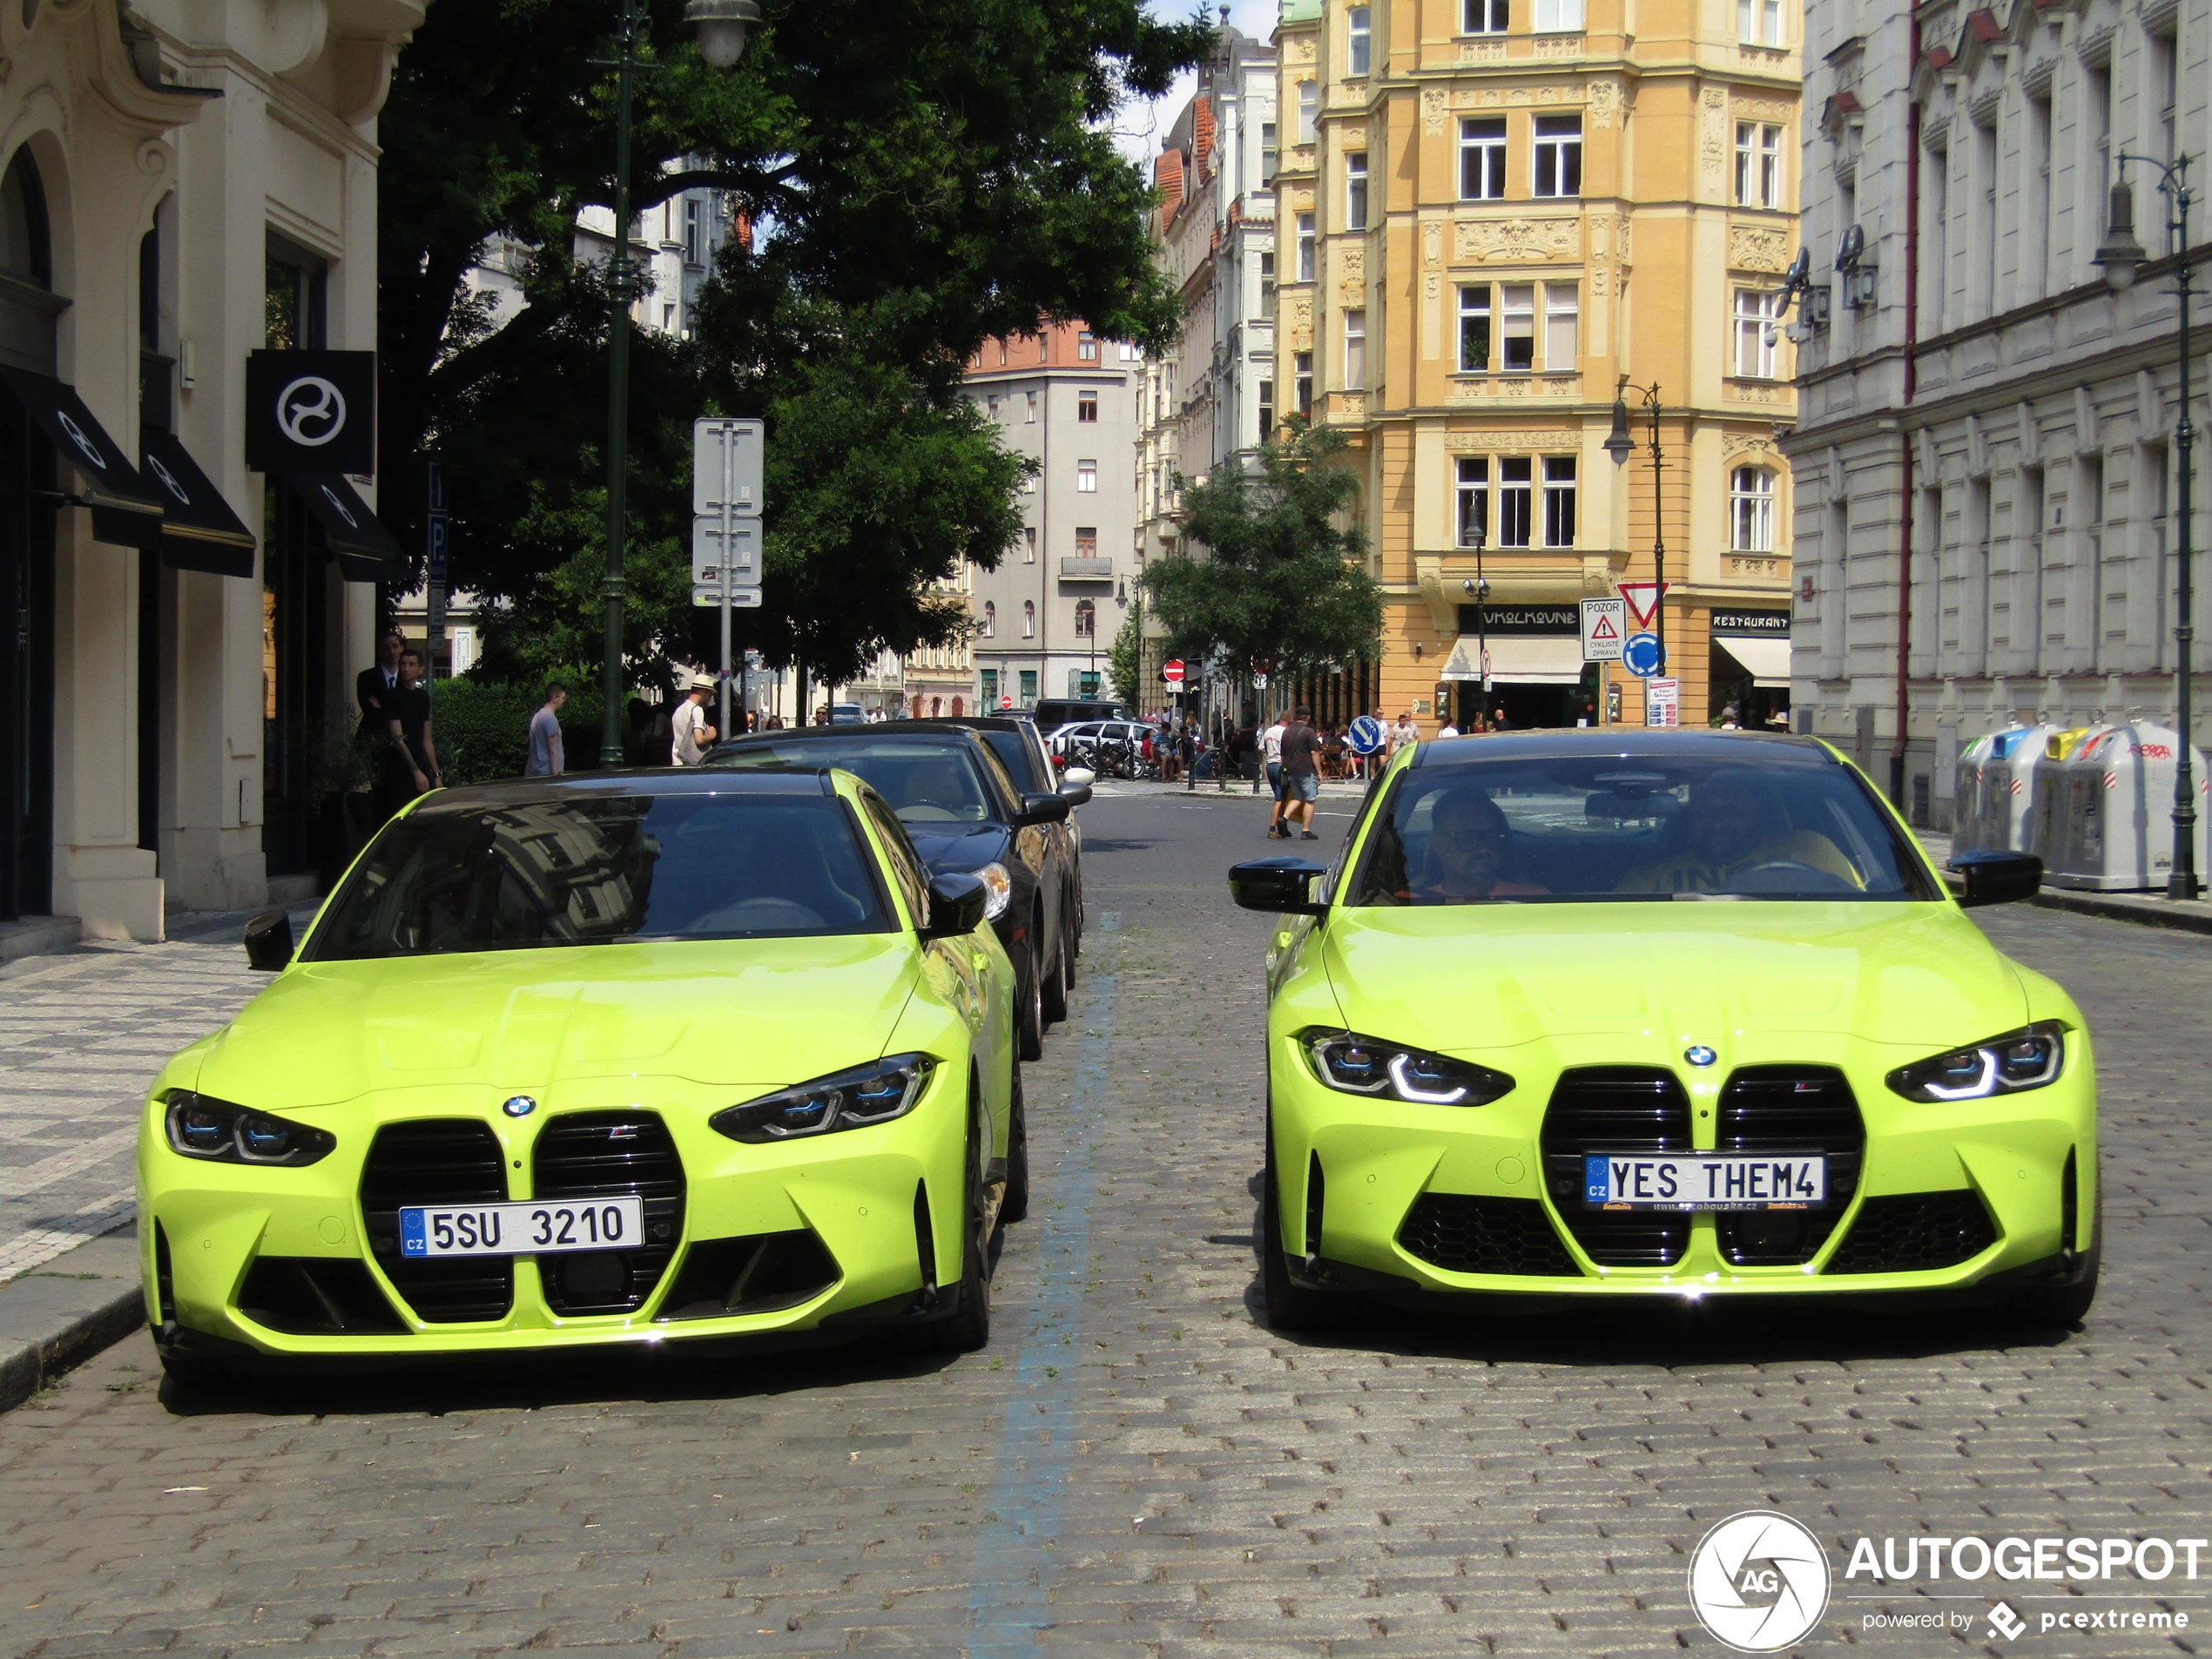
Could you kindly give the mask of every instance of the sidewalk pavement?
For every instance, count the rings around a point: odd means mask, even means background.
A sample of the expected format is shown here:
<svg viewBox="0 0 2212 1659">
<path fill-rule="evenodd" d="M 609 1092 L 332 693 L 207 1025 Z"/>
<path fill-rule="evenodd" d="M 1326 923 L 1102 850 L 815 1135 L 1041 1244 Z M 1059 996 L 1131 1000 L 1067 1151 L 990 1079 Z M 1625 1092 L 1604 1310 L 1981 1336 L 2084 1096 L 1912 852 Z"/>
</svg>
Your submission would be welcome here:
<svg viewBox="0 0 2212 1659">
<path fill-rule="evenodd" d="M 127 1223 L 120 1231 L 90 1240 L 0 1286 L 0 1412 L 11 1409 L 69 1370 L 143 1325 L 146 1318 L 134 1224 Z"/>
</svg>

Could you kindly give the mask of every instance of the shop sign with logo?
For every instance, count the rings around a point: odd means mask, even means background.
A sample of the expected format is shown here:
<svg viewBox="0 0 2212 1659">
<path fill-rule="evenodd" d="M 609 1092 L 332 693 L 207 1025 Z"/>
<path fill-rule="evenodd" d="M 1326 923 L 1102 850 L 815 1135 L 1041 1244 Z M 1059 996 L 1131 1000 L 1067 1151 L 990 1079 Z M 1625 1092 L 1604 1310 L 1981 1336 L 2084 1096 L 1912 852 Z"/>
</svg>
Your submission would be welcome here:
<svg viewBox="0 0 2212 1659">
<path fill-rule="evenodd" d="M 303 352 L 262 350 L 250 354 L 247 368 L 246 457 L 248 467 L 266 473 L 373 474 L 375 469 L 375 352 Z"/>
<path fill-rule="evenodd" d="M 1773 637 L 1788 640 L 1791 633 L 1791 614 L 1786 610 L 1758 610 L 1716 608 L 1710 612 L 1710 632 L 1716 636 Z"/>
<path fill-rule="evenodd" d="M 1581 630 L 1580 604 L 1536 605 L 1491 604 L 1480 607 L 1463 604 L 1458 606 L 1460 635 L 1576 637 Z"/>
</svg>

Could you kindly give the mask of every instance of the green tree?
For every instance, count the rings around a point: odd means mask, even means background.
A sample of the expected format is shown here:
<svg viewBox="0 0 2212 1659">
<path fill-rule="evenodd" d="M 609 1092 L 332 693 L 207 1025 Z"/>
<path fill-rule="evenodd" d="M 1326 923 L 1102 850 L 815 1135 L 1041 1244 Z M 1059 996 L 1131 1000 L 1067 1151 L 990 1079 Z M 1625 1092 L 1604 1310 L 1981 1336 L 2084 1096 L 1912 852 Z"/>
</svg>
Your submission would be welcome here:
<svg viewBox="0 0 2212 1659">
<path fill-rule="evenodd" d="M 1338 459 L 1347 446 L 1343 433 L 1292 420 L 1286 440 L 1263 446 L 1256 471 L 1225 463 L 1184 494 L 1185 536 L 1207 548 L 1210 557 L 1183 557 L 1153 562 L 1142 578 L 1150 606 L 1166 629 L 1170 653 L 1199 664 L 1220 656 L 1240 684 L 1258 667 L 1285 678 L 1318 674 L 1334 664 L 1379 657 L 1380 589 L 1366 570 L 1365 531 L 1339 525 L 1357 501 L 1358 480 Z"/>
<path fill-rule="evenodd" d="M 1116 699 L 1133 709 L 1139 707 L 1141 673 L 1141 610 L 1133 609 L 1117 632 L 1108 651 L 1109 675 Z"/>
</svg>

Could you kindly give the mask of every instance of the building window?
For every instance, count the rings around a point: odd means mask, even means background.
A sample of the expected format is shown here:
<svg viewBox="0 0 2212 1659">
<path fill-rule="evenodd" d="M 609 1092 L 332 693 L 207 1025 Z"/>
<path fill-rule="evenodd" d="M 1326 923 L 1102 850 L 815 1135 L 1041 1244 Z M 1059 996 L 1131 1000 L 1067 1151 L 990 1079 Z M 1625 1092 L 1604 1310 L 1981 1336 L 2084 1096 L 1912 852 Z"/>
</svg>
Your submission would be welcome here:
<svg viewBox="0 0 2212 1659">
<path fill-rule="evenodd" d="M 1772 472 L 1759 467 L 1746 466 L 1735 469 L 1731 480 L 1732 549 L 1740 552 L 1770 554 L 1774 551 L 1775 475 Z"/>
<path fill-rule="evenodd" d="M 1021 492 L 1026 495 L 1034 495 L 1037 493 L 1037 474 L 1034 469 L 1024 473 Z"/>
<path fill-rule="evenodd" d="M 1507 124 L 1503 118 L 1487 119 L 1463 119 L 1460 124 L 1460 198 L 1467 200 L 1501 199 L 1506 195 Z"/>
<path fill-rule="evenodd" d="M 1487 540 L 1489 524 L 1489 461 L 1482 457 L 1461 457 L 1456 462 L 1457 512 L 1457 545 L 1474 548 Z"/>
<path fill-rule="evenodd" d="M 1271 439 L 1275 425 L 1275 382 L 1271 380 L 1263 380 L 1258 382 L 1258 413 L 1257 442 L 1264 443 Z"/>
<path fill-rule="evenodd" d="M 1784 44 L 1782 0 L 1738 0 L 1739 38 L 1742 44 L 1779 47 Z"/>
<path fill-rule="evenodd" d="M 1574 284 L 1547 283 L 1544 287 L 1545 318 L 1545 368 L 1554 373 L 1573 371 L 1579 367 L 1579 287 Z"/>
<path fill-rule="evenodd" d="M 1009 349 L 1008 342 L 1002 338 L 999 344 L 998 356 L 999 365 L 1002 367 L 1008 365 L 1009 361 Z M 980 353 L 977 361 L 980 367 Z"/>
<path fill-rule="evenodd" d="M 987 638 L 995 637 L 995 603 L 987 601 L 983 607 L 979 626 L 980 636 Z M 986 671 L 988 677 L 991 671 Z"/>
<path fill-rule="evenodd" d="M 683 205 L 683 257 L 686 265 L 695 266 L 703 265 L 702 204 L 697 197 L 685 197 Z"/>
<path fill-rule="evenodd" d="M 1078 361 L 1096 362 L 1100 361 L 1099 343 L 1096 336 L 1087 330 L 1078 333 Z"/>
<path fill-rule="evenodd" d="M 1264 121 L 1261 125 L 1261 172 L 1260 181 L 1263 186 L 1271 185 L 1277 172 L 1278 150 L 1277 124 Z"/>
<path fill-rule="evenodd" d="M 1472 35 L 1507 33 L 1509 26 L 1510 0 L 1463 0 L 1462 15 L 1462 33 Z"/>
<path fill-rule="evenodd" d="M 1313 395 L 1313 354 L 1308 351 L 1294 353 L 1294 391 L 1297 412 L 1301 415 L 1311 415 Z"/>
<path fill-rule="evenodd" d="M 1498 515 L 1498 546 L 1524 548 L 1531 545 L 1533 522 L 1533 462 L 1527 458 L 1503 458 L 1499 462 Z"/>
<path fill-rule="evenodd" d="M 1097 529 L 1094 526 L 1088 527 L 1077 526 L 1074 534 L 1076 556 L 1093 559 L 1097 556 L 1098 543 Z"/>
<path fill-rule="evenodd" d="M 1461 372 L 1487 372 L 1492 354 L 1492 294 L 1489 284 L 1461 286 L 1460 289 L 1460 368 Z"/>
<path fill-rule="evenodd" d="M 986 399 L 988 417 L 994 423 L 999 422 L 1001 418 L 1001 399 L 996 395 L 990 395 Z"/>
<path fill-rule="evenodd" d="M 1120 343 L 1119 349 L 1120 361 L 1125 364 L 1134 364 L 1141 361 L 1141 353 L 1139 348 L 1135 343 L 1125 341 Z"/>
<path fill-rule="evenodd" d="M 1297 280 L 1302 282 L 1311 282 L 1316 280 L 1316 215 L 1307 212 L 1296 214 L 1296 243 Z"/>
<path fill-rule="evenodd" d="M 1351 78 L 1365 78 L 1370 73 L 1372 48 L 1372 10 L 1366 6 L 1353 6 L 1347 10 L 1347 76 Z"/>
<path fill-rule="evenodd" d="M 1297 95 L 1298 113 L 1297 142 L 1301 145 L 1312 145 L 1316 140 L 1319 88 L 1317 81 L 1306 80 L 1298 83 Z"/>
<path fill-rule="evenodd" d="M 1532 370 L 1534 356 L 1534 284 L 1506 284 L 1501 286 L 1503 368 L 1507 372 Z"/>
<path fill-rule="evenodd" d="M 1086 389 L 1078 392 L 1077 417 L 1079 422 L 1096 423 L 1098 419 L 1098 395 L 1096 390 Z"/>
<path fill-rule="evenodd" d="M 1580 116 L 1538 116 L 1534 124 L 1533 194 L 1537 197 L 1575 197 L 1580 194 L 1581 166 L 1581 119 Z"/>
<path fill-rule="evenodd" d="M 1345 389 L 1355 391 L 1366 389 L 1366 312 L 1363 309 L 1349 309 L 1344 313 L 1344 385 Z"/>
<path fill-rule="evenodd" d="M 1348 153 L 1345 158 L 1345 221 L 1347 230 L 1363 231 L 1366 228 L 1368 211 L 1368 156 L 1366 151 Z"/>
<path fill-rule="evenodd" d="M 1259 253 L 1260 306 L 1259 316 L 1264 320 L 1272 321 L 1277 314 L 1276 294 L 1277 287 L 1275 254 L 1270 251 Z"/>
<path fill-rule="evenodd" d="M 1037 551 L 1037 532 L 1035 527 L 1025 527 L 1022 531 L 1023 543 L 1023 563 L 1033 564 L 1036 562 Z"/>
<path fill-rule="evenodd" d="M 1026 423 L 1035 423 L 1038 418 L 1039 394 L 1033 390 L 1027 393 Z"/>
<path fill-rule="evenodd" d="M 1034 670 L 1019 671 L 1020 705 L 1025 709 L 1034 708 L 1037 698 L 1038 671 Z"/>
<path fill-rule="evenodd" d="M 1534 31 L 1538 33 L 1579 31 L 1584 28 L 1585 0 L 1534 0 Z"/>
<path fill-rule="evenodd" d="M 1025 601 L 1023 605 L 1022 637 L 1033 639 L 1035 636 L 1036 612 L 1035 601 Z M 1025 698 L 1031 694 L 1025 689 Z"/>
<path fill-rule="evenodd" d="M 1770 379 L 1775 376 L 1777 354 L 1774 332 L 1775 295 L 1761 291 L 1737 288 L 1735 294 L 1735 372 L 1737 377 Z"/>
<path fill-rule="evenodd" d="M 1096 603 L 1086 598 L 1078 601 L 1075 608 L 1075 637 L 1080 639 L 1094 638 L 1096 634 Z"/>
<path fill-rule="evenodd" d="M 980 671 L 981 703 L 984 708 L 996 708 L 999 701 L 999 671 L 995 668 L 985 668 Z"/>
<path fill-rule="evenodd" d="M 1738 205 L 1766 208 L 1779 207 L 1781 201 L 1781 129 L 1778 125 L 1745 122 L 1736 125 L 1736 199 Z"/>
<path fill-rule="evenodd" d="M 1543 495 L 1545 546 L 1567 549 L 1575 545 L 1576 527 L 1576 458 L 1573 456 L 1554 456 L 1543 458 Z"/>
<path fill-rule="evenodd" d="M 1078 493 L 1097 493 L 1097 462 L 1094 460 L 1079 460 L 1076 468 L 1076 489 Z"/>
</svg>

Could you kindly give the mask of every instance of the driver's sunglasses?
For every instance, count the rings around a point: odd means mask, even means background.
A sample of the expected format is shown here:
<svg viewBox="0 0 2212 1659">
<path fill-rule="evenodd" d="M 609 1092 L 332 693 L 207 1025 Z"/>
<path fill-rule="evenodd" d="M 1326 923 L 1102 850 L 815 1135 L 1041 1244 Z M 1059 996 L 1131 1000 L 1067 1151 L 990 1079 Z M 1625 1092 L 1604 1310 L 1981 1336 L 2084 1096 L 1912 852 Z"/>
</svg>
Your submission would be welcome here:
<svg viewBox="0 0 2212 1659">
<path fill-rule="evenodd" d="M 1471 825 L 1438 826 L 1432 833 L 1436 839 L 1454 843 L 1485 842 L 1500 844 L 1504 839 L 1505 832 L 1494 826 Z"/>
</svg>

